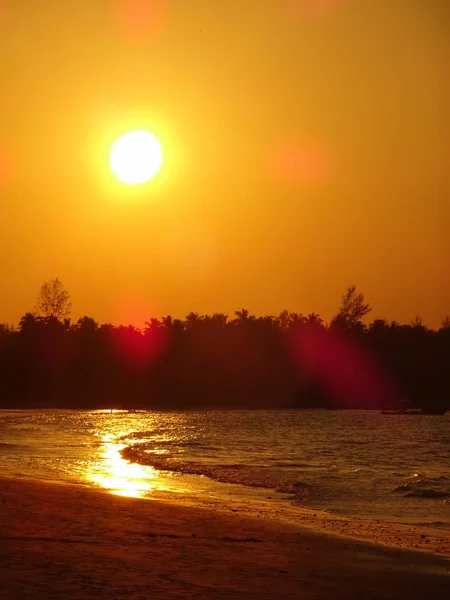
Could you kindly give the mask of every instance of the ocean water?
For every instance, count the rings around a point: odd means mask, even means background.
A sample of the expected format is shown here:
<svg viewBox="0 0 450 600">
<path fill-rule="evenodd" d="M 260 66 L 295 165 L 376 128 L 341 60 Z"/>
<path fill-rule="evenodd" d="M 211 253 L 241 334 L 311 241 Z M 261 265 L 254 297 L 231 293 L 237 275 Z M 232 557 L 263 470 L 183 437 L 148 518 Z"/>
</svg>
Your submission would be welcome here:
<svg viewBox="0 0 450 600">
<path fill-rule="evenodd" d="M 225 503 L 231 495 L 247 502 L 270 501 L 277 505 L 324 510 L 334 514 L 450 528 L 450 416 L 385 416 L 373 411 L 293 411 L 228 411 L 111 413 L 103 411 L 0 411 L 0 451 L 1 471 L 4 475 L 62 481 L 103 488 L 113 493 L 137 497 L 187 499 L 195 503 L 215 499 Z"/>
</svg>

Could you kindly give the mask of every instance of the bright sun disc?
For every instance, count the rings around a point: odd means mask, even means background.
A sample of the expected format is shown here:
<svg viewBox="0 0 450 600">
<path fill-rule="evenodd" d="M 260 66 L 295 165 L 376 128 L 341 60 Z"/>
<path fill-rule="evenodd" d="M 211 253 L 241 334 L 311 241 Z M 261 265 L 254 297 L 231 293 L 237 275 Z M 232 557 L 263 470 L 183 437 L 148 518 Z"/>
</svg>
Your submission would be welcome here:
<svg viewBox="0 0 450 600">
<path fill-rule="evenodd" d="M 115 176 L 122 182 L 126 184 L 133 185 L 141 184 L 152 178 L 160 169 L 162 162 L 162 150 L 158 140 L 152 133 L 143 130 L 130 132 L 124 135 L 115 141 L 111 148 L 110 155 L 110 163 L 111 169 Z"/>
</svg>

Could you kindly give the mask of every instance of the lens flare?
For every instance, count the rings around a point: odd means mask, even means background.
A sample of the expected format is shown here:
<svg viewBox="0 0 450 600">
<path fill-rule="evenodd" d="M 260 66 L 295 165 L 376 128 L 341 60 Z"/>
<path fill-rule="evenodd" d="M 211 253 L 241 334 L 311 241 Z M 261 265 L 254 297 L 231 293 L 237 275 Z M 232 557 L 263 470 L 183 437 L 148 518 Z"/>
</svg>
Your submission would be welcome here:
<svg viewBox="0 0 450 600">
<path fill-rule="evenodd" d="M 349 335 L 344 332 L 327 330 L 318 326 L 300 325 L 293 333 L 290 340 L 292 354 L 301 372 L 310 377 L 331 400 L 336 400 L 348 408 L 377 408 L 381 398 L 389 405 L 400 398 L 399 391 L 394 383 L 371 354 Z"/>
<path fill-rule="evenodd" d="M 151 316 L 158 312 L 156 308 L 143 300 L 133 295 L 122 297 L 116 311 L 116 319 L 122 323 L 136 323 L 140 325 L 140 329 L 132 325 L 118 327 L 114 330 L 111 340 L 116 354 L 124 365 L 134 368 L 138 368 L 162 357 L 167 351 L 169 343 L 168 333 L 159 321 L 152 322 Z"/>
<path fill-rule="evenodd" d="M 332 172 L 331 162 L 329 157 L 326 152 L 315 145 L 311 143 L 299 143 L 285 142 L 277 146 L 272 153 L 270 159 L 271 165 L 277 175 L 282 181 L 300 184 L 316 184 L 325 183 L 330 179 Z"/>
<path fill-rule="evenodd" d="M 11 156 L 9 152 L 0 145 L 0 190 L 8 186 L 14 178 L 15 172 L 14 164 Z"/>
<path fill-rule="evenodd" d="M 166 0 L 119 0 L 117 4 L 117 19 L 119 27 L 126 36 L 133 39 L 144 40 L 150 39 L 156 34 L 161 32 L 166 19 Z"/>
<path fill-rule="evenodd" d="M 288 0 L 288 6 L 295 15 L 302 16 L 323 15 L 334 12 L 338 9 L 341 8 L 350 3 L 350 0 Z"/>
</svg>

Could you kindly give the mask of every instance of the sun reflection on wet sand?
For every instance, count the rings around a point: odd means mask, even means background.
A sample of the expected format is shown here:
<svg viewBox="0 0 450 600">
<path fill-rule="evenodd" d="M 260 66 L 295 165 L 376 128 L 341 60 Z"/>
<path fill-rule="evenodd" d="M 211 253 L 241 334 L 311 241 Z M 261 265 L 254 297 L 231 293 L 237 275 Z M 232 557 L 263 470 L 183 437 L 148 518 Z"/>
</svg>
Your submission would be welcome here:
<svg viewBox="0 0 450 600">
<path fill-rule="evenodd" d="M 156 491 L 164 491 L 168 489 L 160 479 L 158 471 L 152 467 L 131 463 L 122 458 L 120 452 L 126 445 L 114 442 L 115 436 L 105 434 L 102 438 L 102 447 L 100 453 L 99 460 L 89 466 L 86 474 L 88 480 L 116 495 L 139 498 L 143 498 Z"/>
</svg>

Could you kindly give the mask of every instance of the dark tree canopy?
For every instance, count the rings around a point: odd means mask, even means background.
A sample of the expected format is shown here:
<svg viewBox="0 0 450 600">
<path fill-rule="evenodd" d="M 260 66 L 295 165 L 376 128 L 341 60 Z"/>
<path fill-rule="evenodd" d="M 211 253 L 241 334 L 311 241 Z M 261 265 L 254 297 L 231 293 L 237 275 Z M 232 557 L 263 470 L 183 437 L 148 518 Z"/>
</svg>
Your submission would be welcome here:
<svg viewBox="0 0 450 600">
<path fill-rule="evenodd" d="M 191 311 L 183 321 L 168 315 L 161 318 L 150 315 L 143 329 L 99 323 L 85 315 L 72 324 L 67 317 L 71 307 L 69 295 L 58 278 L 42 285 L 38 300 L 37 313 L 29 312 L 22 317 L 17 329 L 0 324 L 0 408 L 26 407 L 93 408 L 105 406 L 180 409 L 216 408 L 318 408 L 380 408 L 393 398 L 399 397 L 419 406 L 450 403 L 450 321 L 447 317 L 438 331 L 427 328 L 418 317 L 406 325 L 378 318 L 366 326 L 361 322 L 371 309 L 362 294 L 351 285 L 342 298 L 339 314 L 327 325 L 318 314 L 283 311 L 277 316 L 256 316 L 243 308 L 230 317 L 222 313 L 202 314 Z"/>
<path fill-rule="evenodd" d="M 448 316 L 446 316 L 443 320 L 441 324 L 441 329 L 444 330 L 450 331 L 450 317 Z"/>
</svg>

